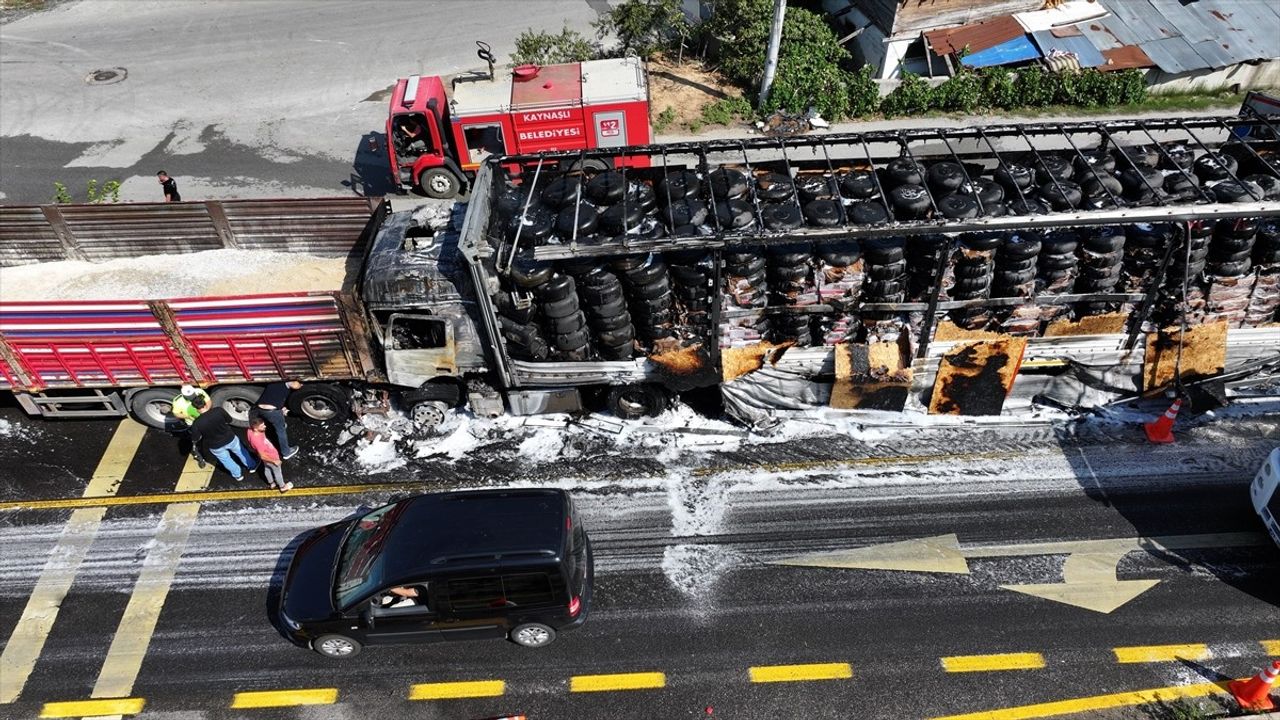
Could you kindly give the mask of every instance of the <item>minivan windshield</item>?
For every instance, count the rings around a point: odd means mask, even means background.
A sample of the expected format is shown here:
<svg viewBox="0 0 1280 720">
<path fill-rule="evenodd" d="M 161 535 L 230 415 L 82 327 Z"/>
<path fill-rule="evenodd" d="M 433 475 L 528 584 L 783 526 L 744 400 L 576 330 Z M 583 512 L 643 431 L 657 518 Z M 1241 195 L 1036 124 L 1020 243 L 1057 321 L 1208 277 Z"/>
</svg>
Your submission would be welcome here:
<svg viewBox="0 0 1280 720">
<path fill-rule="evenodd" d="M 375 510 L 355 520 L 340 551 L 335 576 L 334 594 L 337 607 L 345 609 L 380 585 L 383 574 L 383 550 L 388 536 L 403 508 L 403 503 L 396 503 Z"/>
</svg>

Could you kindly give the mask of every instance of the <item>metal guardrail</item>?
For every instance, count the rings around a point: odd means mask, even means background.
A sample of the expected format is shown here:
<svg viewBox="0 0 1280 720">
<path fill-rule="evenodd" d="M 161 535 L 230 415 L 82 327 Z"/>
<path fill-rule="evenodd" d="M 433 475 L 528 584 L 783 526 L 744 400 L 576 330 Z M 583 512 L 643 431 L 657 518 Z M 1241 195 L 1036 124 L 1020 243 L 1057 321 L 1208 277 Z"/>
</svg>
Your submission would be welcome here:
<svg viewBox="0 0 1280 720">
<path fill-rule="evenodd" d="M 170 203 L 86 204 L 23 206 L 0 206 L 0 266 L 13 266 L 61 260 L 99 261 L 156 254 L 183 254 L 223 248 L 256 249 L 341 257 L 360 251 L 371 235 L 370 223 L 383 198 L 338 197 L 334 198 L 202 201 Z"/>
</svg>

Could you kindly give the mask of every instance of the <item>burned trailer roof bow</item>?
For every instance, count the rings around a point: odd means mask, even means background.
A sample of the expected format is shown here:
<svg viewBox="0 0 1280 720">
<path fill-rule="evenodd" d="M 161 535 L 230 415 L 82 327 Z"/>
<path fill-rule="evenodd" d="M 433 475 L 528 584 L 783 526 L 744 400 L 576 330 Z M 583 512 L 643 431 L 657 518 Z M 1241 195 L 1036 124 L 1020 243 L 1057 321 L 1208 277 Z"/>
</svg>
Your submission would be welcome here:
<svg viewBox="0 0 1280 720">
<path fill-rule="evenodd" d="M 980 351 L 1017 369 L 1022 353 L 1042 360 L 1080 336 L 1111 337 L 1092 349 L 1109 362 L 1140 361 L 1139 336 L 1172 325 L 1222 322 L 1232 329 L 1270 326 L 1280 301 L 1280 154 L 1268 119 L 1224 117 L 1162 121 L 1117 121 L 714 141 L 493 159 L 481 172 L 461 242 L 494 304 L 493 323 L 510 353 L 513 384 L 575 384 L 570 367 L 601 383 L 663 381 L 661 357 L 698 369 L 701 381 L 725 383 L 725 399 L 756 382 L 761 387 L 746 416 L 782 397 L 857 408 L 862 397 L 898 397 L 906 384 L 933 383 L 941 355 L 954 341 L 1029 339 L 1017 356 Z M 832 393 L 833 347 L 901 347 L 908 367 L 916 356 L 914 376 L 864 372 L 835 382 L 866 386 Z M 768 360 L 741 374 L 720 357 L 728 349 L 764 347 Z M 998 412 L 1012 381 L 980 384 L 993 396 L 967 399 L 980 412 Z M 613 170 L 563 171 L 622 154 L 644 154 L 646 161 Z M 904 406 L 929 409 L 929 388 L 914 387 Z"/>
</svg>

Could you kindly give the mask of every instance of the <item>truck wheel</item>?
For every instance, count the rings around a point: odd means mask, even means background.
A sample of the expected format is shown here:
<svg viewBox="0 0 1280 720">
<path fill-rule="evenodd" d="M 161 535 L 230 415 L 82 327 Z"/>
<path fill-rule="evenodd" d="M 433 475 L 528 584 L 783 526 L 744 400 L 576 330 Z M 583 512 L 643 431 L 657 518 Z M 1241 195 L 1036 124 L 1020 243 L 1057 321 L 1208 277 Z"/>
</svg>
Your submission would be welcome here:
<svg viewBox="0 0 1280 720">
<path fill-rule="evenodd" d="M 160 429 L 167 429 L 167 420 L 171 419 L 172 401 L 179 393 L 178 388 L 147 388 L 132 394 L 129 399 L 129 409 L 132 416 L 138 421 L 147 426 Z"/>
<path fill-rule="evenodd" d="M 307 384 L 288 395 L 287 406 L 291 415 L 300 418 L 303 422 L 314 424 L 345 421 L 350 416 L 350 396 L 344 388 L 327 384 Z"/>
<path fill-rule="evenodd" d="M 424 401 L 412 405 L 409 412 L 410 418 L 420 429 L 431 430 L 441 425 L 444 421 L 448 406 L 443 401 Z"/>
<path fill-rule="evenodd" d="M 210 392 L 212 407 L 222 407 L 231 417 L 233 426 L 241 428 L 248 428 L 250 412 L 263 390 L 261 386 L 236 385 L 219 387 Z"/>
<path fill-rule="evenodd" d="M 417 190 L 428 197 L 438 199 L 446 199 L 455 197 L 461 189 L 461 181 L 449 170 L 442 168 L 433 168 L 424 172 L 420 175 Z"/>
<path fill-rule="evenodd" d="M 665 389 L 651 384 L 635 384 L 611 387 L 607 397 L 607 406 L 617 416 L 626 419 L 637 419 L 643 417 L 653 417 L 662 413 L 669 405 L 669 398 Z"/>
</svg>

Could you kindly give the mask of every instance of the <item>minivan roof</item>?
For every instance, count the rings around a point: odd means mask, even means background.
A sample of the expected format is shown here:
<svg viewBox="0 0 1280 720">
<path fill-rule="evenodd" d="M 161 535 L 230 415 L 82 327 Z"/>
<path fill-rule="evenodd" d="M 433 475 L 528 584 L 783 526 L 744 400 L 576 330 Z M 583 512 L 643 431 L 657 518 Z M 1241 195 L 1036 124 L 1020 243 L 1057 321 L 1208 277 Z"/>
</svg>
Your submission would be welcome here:
<svg viewBox="0 0 1280 720">
<path fill-rule="evenodd" d="M 401 501 L 404 506 L 385 542 L 383 557 L 385 578 L 394 580 L 422 576 L 464 566 L 493 565 L 495 557 L 526 562 L 531 559 L 546 561 L 558 558 L 565 544 L 566 529 L 567 493 L 557 489 L 528 489 L 454 492 L 419 496 Z"/>
</svg>

